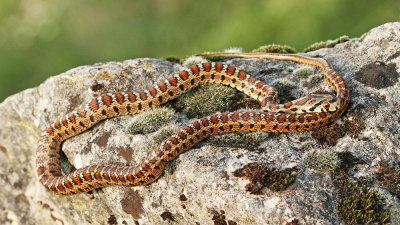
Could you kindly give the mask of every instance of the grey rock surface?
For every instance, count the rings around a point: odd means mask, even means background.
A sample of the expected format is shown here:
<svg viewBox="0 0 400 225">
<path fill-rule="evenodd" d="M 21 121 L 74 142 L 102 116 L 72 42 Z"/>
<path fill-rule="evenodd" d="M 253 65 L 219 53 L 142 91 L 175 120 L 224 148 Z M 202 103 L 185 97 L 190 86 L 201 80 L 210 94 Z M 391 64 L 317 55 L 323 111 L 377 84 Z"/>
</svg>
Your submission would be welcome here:
<svg viewBox="0 0 400 225">
<path fill-rule="evenodd" d="M 399 194 L 389 191 L 375 179 L 376 170 L 381 162 L 396 163 L 400 162 L 400 84 L 399 80 L 400 62 L 400 23 L 388 23 L 373 29 L 360 37 L 338 45 L 333 48 L 325 48 L 306 54 L 325 58 L 344 78 L 351 89 L 351 105 L 344 117 L 335 122 L 340 125 L 348 121 L 361 121 L 362 126 L 356 134 L 346 133 L 330 145 L 320 143 L 311 132 L 268 135 L 257 150 L 229 147 L 216 147 L 204 142 L 180 156 L 167 167 L 160 179 L 150 185 L 137 187 L 110 187 L 83 194 L 71 196 L 58 196 L 49 192 L 38 182 L 35 171 L 35 150 L 41 130 L 49 123 L 103 92 L 136 91 L 151 87 L 157 82 L 182 69 L 183 65 L 173 62 L 147 58 L 105 63 L 79 67 L 50 78 L 38 87 L 26 90 L 10 97 L 0 104 L 0 224 L 210 224 L 286 224 L 297 220 L 301 224 L 345 224 L 338 214 L 337 205 L 339 201 L 338 191 L 333 182 L 334 176 L 328 172 L 323 173 L 307 168 L 303 161 L 305 153 L 322 149 L 337 153 L 348 152 L 363 162 L 349 168 L 349 178 L 353 181 L 369 180 L 369 187 L 381 196 L 391 216 L 391 224 L 398 224 L 400 207 Z M 154 145 L 152 141 L 153 134 L 144 135 L 127 133 L 127 128 L 136 115 L 130 115 L 106 120 L 87 131 L 64 142 L 62 148 L 69 162 L 76 168 L 95 163 L 111 163 L 134 165 L 141 161 Z M 296 98 L 315 91 L 331 91 L 322 80 L 313 85 L 306 79 L 298 79 L 291 73 L 305 66 L 300 64 L 262 59 L 227 59 L 226 63 L 237 66 L 269 84 L 296 84 L 280 99 Z M 284 192 L 274 192 L 265 187 L 260 195 L 249 194 L 243 187 L 249 182 L 233 175 L 234 171 L 254 161 L 277 169 L 298 168 L 295 183 Z M 178 113 L 179 120 L 168 126 L 185 125 L 189 120 L 184 114 Z M 314 77 L 320 73 L 316 69 Z"/>
</svg>

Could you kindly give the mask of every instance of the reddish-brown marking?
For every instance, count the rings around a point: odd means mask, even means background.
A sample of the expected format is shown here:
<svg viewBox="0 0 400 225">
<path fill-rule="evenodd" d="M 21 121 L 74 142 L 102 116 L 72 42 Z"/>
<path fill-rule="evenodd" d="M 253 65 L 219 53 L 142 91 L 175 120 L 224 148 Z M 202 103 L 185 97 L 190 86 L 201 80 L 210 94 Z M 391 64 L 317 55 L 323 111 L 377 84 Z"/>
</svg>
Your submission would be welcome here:
<svg viewBox="0 0 400 225">
<path fill-rule="evenodd" d="M 202 65 L 204 69 L 206 72 L 210 72 L 211 68 L 211 63 L 202 63 Z"/>
<path fill-rule="evenodd" d="M 285 114 L 281 114 L 279 115 L 278 115 L 276 119 L 277 119 L 277 121 L 281 123 L 286 122 L 286 115 Z"/>
<path fill-rule="evenodd" d="M 60 128 L 61 130 L 61 125 L 59 120 L 55 121 L 54 127 L 59 130 Z"/>
<path fill-rule="evenodd" d="M 269 105 L 270 110 L 275 111 L 279 110 L 278 109 L 278 106 L 275 104 L 270 104 L 270 107 Z"/>
<path fill-rule="evenodd" d="M 211 123 L 216 124 L 219 122 L 219 119 L 217 115 L 214 114 L 210 116 L 210 119 Z"/>
<path fill-rule="evenodd" d="M 51 185 L 53 186 L 50 186 L 50 190 L 52 190 L 54 192 L 58 191 L 57 190 L 55 185 Z"/>
<path fill-rule="evenodd" d="M 285 109 L 287 109 L 291 107 L 293 105 L 292 102 L 288 102 L 283 104 Z"/>
<path fill-rule="evenodd" d="M 113 172 L 111 172 L 110 175 L 111 180 L 115 182 L 119 182 L 118 181 L 116 174 Z"/>
<path fill-rule="evenodd" d="M 122 175 L 118 175 L 119 180 L 123 183 L 127 182 L 126 181 L 124 176 Z"/>
<path fill-rule="evenodd" d="M 64 184 L 67 188 L 72 189 L 73 187 L 74 186 L 70 183 L 71 182 L 65 179 L 64 182 Z"/>
<path fill-rule="evenodd" d="M 94 174 L 94 178 L 97 180 L 102 180 L 101 174 L 100 171 L 96 171 Z"/>
<path fill-rule="evenodd" d="M 64 190 L 65 192 L 65 189 L 62 184 L 63 183 L 59 183 L 57 187 L 58 187 L 59 191 L 63 192 Z"/>
<path fill-rule="evenodd" d="M 295 114 L 291 114 L 291 116 L 290 114 L 288 118 L 289 122 L 293 123 L 296 122 L 296 115 Z"/>
<path fill-rule="evenodd" d="M 220 118 L 223 123 L 227 123 L 229 119 L 228 114 L 227 113 L 223 113 L 220 117 Z"/>
<path fill-rule="evenodd" d="M 91 110 L 95 112 L 99 109 L 99 105 L 97 99 L 98 98 L 93 98 L 90 103 L 91 109 Z"/>
<path fill-rule="evenodd" d="M 157 90 L 154 88 L 149 88 L 148 90 L 151 96 L 154 97 L 157 95 Z"/>
<path fill-rule="evenodd" d="M 199 121 L 194 121 L 193 123 L 193 127 L 194 126 L 196 130 L 200 130 L 201 128 L 201 123 L 200 125 Z"/>
<path fill-rule="evenodd" d="M 266 113 L 265 116 L 266 122 L 269 122 L 274 121 L 275 118 L 274 115 L 270 114 L 271 113 Z"/>
<path fill-rule="evenodd" d="M 124 103 L 125 100 L 123 95 L 121 93 L 117 92 L 115 93 L 114 94 L 116 99 L 119 104 L 120 102 L 120 104 Z"/>
<path fill-rule="evenodd" d="M 235 122 L 239 120 L 240 114 L 239 112 L 236 112 L 232 113 L 230 117 L 233 122 Z"/>
<path fill-rule="evenodd" d="M 175 137 L 171 137 L 168 139 L 172 144 L 177 145 L 179 143 L 178 139 Z"/>
<path fill-rule="evenodd" d="M 134 103 L 136 100 L 136 95 L 130 92 L 127 93 L 129 101 L 132 103 Z"/>
<path fill-rule="evenodd" d="M 103 94 L 102 96 L 101 94 L 102 100 L 104 105 L 108 106 L 111 105 L 112 101 L 112 98 L 108 95 Z"/>
<path fill-rule="evenodd" d="M 253 119 L 256 121 L 260 121 L 261 119 L 261 114 L 257 113 L 253 114 Z"/>
<path fill-rule="evenodd" d="M 335 82 L 340 83 L 344 82 L 344 79 L 341 77 L 337 77 L 335 80 Z"/>
<path fill-rule="evenodd" d="M 324 112 L 320 112 L 319 115 L 322 119 L 326 118 L 327 116 L 328 115 Z"/>
<path fill-rule="evenodd" d="M 250 76 L 249 79 L 248 79 L 251 84 L 256 83 L 254 82 L 258 79 L 254 78 L 256 77 Z"/>
<path fill-rule="evenodd" d="M 271 97 L 266 97 L 268 98 L 264 98 L 261 103 L 261 107 L 264 107 L 267 103 L 272 101 L 274 99 Z"/>
<path fill-rule="evenodd" d="M 194 76 L 195 74 L 195 76 L 199 75 L 199 71 L 200 73 L 199 68 L 197 65 L 193 65 L 191 66 L 190 67 L 190 68 Z"/>
<path fill-rule="evenodd" d="M 80 177 L 78 176 L 73 177 L 71 178 L 74 183 L 78 185 L 82 184 L 83 183 Z"/>
<path fill-rule="evenodd" d="M 127 176 L 126 176 L 129 181 L 130 182 L 134 182 L 134 178 L 133 171 L 130 171 Z"/>
<path fill-rule="evenodd" d="M 228 68 L 226 70 L 226 74 L 231 75 L 233 75 L 235 72 L 236 68 L 233 66 L 228 66 Z"/>
<path fill-rule="evenodd" d="M 182 132 L 178 132 L 177 135 L 178 135 L 180 139 L 184 140 L 188 137 L 187 136 L 186 134 Z"/>
<path fill-rule="evenodd" d="M 166 143 L 165 143 L 163 147 L 165 151 L 170 151 L 172 147 L 170 144 Z M 163 151 L 161 149 L 157 148 L 156 153 L 157 151 L 157 155 L 162 155 L 163 153 Z"/>
<path fill-rule="evenodd" d="M 139 91 L 138 93 L 141 100 L 145 101 L 146 99 L 147 101 L 147 96 L 145 92 L 143 91 Z"/>
<path fill-rule="evenodd" d="M 305 98 L 305 99 L 300 100 L 295 103 L 297 105 L 303 105 L 307 103 L 308 101 L 309 100 Z"/>
<path fill-rule="evenodd" d="M 250 113 L 249 112 L 245 112 L 247 113 L 243 113 L 241 116 L 241 119 L 245 121 L 250 120 Z"/>
<path fill-rule="evenodd" d="M 144 176 L 141 170 L 139 169 L 138 168 L 135 172 L 135 173 L 138 178 L 142 178 Z"/>
<path fill-rule="evenodd" d="M 347 86 L 346 85 L 345 83 L 342 83 L 338 84 L 339 89 L 340 88 L 344 88 L 343 89 Z"/>
<path fill-rule="evenodd" d="M 149 164 L 142 162 L 141 166 L 143 170 L 147 172 L 151 170 L 152 169 L 149 165 Z"/>
<path fill-rule="evenodd" d="M 238 76 L 239 80 L 244 80 L 245 79 L 247 74 L 245 74 L 247 73 L 243 71 L 239 71 Z"/>
<path fill-rule="evenodd" d="M 304 115 L 305 114 L 299 114 L 297 120 L 299 121 L 297 122 L 304 123 L 305 122 Z"/>
<path fill-rule="evenodd" d="M 39 167 L 37 170 L 37 175 L 39 176 L 43 174 L 43 172 L 44 174 L 47 169 L 48 168 L 43 167 Z"/>
<path fill-rule="evenodd" d="M 103 176 L 105 180 L 110 181 L 111 181 L 111 178 L 108 172 L 104 172 L 106 173 L 103 173 Z"/>
<path fill-rule="evenodd" d="M 216 62 L 215 67 L 216 72 L 221 72 L 223 68 L 223 64 L 221 63 L 217 63 Z"/>
<path fill-rule="evenodd" d="M 68 122 L 67 122 L 66 118 L 62 118 L 62 121 L 61 121 L 63 125 L 63 126 L 67 127 L 68 126 Z"/>
<path fill-rule="evenodd" d="M 83 178 L 87 181 L 89 182 L 92 181 L 92 177 L 91 177 L 90 173 L 83 173 Z"/>
<path fill-rule="evenodd" d="M 53 136 L 54 134 L 54 129 L 51 127 L 49 127 L 45 129 L 45 133 L 46 131 L 49 135 Z"/>
<path fill-rule="evenodd" d="M 179 76 L 183 81 L 184 79 L 184 81 L 188 79 L 189 75 L 188 75 L 187 71 L 181 71 L 179 72 Z"/>
<path fill-rule="evenodd" d="M 76 123 L 76 119 L 74 114 L 72 113 L 69 114 L 69 119 L 72 124 L 75 124 Z"/>
<path fill-rule="evenodd" d="M 256 87 L 260 89 L 261 88 L 265 85 L 267 85 L 265 83 L 260 81 L 260 83 L 259 81 L 256 85 Z"/>
<path fill-rule="evenodd" d="M 201 118 L 200 120 L 203 126 L 205 127 L 209 126 L 209 122 L 207 118 Z"/>
<path fill-rule="evenodd" d="M 167 85 L 163 82 L 160 82 L 158 85 L 160 89 L 162 92 L 166 92 L 168 89 Z"/>
<path fill-rule="evenodd" d="M 184 128 L 186 132 L 190 134 L 191 136 L 194 132 L 194 129 L 192 127 L 188 126 Z"/>
<path fill-rule="evenodd" d="M 169 83 L 173 86 L 177 86 L 178 81 L 177 78 L 176 78 L 172 76 L 168 78 Z"/>
<path fill-rule="evenodd" d="M 78 107 L 77 114 L 81 117 L 85 117 L 86 115 L 86 111 L 85 113 L 84 108 L 82 105 L 79 109 Z"/>
</svg>

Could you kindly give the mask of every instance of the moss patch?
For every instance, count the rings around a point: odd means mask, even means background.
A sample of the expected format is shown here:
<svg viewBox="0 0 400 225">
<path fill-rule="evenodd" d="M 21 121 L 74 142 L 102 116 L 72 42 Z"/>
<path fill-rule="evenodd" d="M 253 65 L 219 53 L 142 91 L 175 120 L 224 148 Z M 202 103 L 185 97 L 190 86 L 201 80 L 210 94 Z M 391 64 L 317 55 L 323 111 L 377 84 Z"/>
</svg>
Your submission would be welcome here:
<svg viewBox="0 0 400 225">
<path fill-rule="evenodd" d="M 383 201 L 375 191 L 360 183 L 351 181 L 347 174 L 349 169 L 360 161 L 348 152 L 340 153 L 341 165 L 334 173 L 334 185 L 337 190 L 339 201 L 337 205 L 337 210 L 340 220 L 345 224 L 390 224 L 390 218 L 389 213 Z"/>
<path fill-rule="evenodd" d="M 335 146 L 339 139 L 343 137 L 347 134 L 351 136 L 352 137 L 357 137 L 359 134 L 364 128 L 363 121 L 359 119 L 357 119 L 353 117 L 347 116 L 349 117 L 344 117 L 342 118 L 344 122 L 344 123 L 340 125 L 336 123 L 333 123 L 326 126 L 315 129 L 312 133 L 312 137 L 313 137 L 318 140 L 321 144 L 326 144 L 330 146 Z"/>
<path fill-rule="evenodd" d="M 313 85 L 318 83 L 323 79 L 323 75 L 321 74 L 315 74 L 317 75 L 313 75 L 308 78 L 307 81 L 308 82 Z"/>
<path fill-rule="evenodd" d="M 237 222 L 230 220 L 226 220 L 225 212 L 224 210 L 220 210 L 219 212 L 216 210 L 211 210 L 211 212 L 209 212 L 213 215 L 212 218 L 213 222 L 214 220 L 214 225 L 237 225 Z"/>
<path fill-rule="evenodd" d="M 128 132 L 132 134 L 144 134 L 153 132 L 158 130 L 159 128 L 172 121 L 174 117 L 174 113 L 175 113 L 173 109 L 166 107 L 160 107 L 147 112 L 137 115 L 136 119 L 128 128 Z"/>
<path fill-rule="evenodd" d="M 303 50 L 304 52 L 308 52 L 317 50 L 323 48 L 331 48 L 333 47 L 337 44 L 345 42 L 349 40 L 349 37 L 347 36 L 342 36 L 334 40 L 330 40 L 318 42 L 311 45 Z"/>
<path fill-rule="evenodd" d="M 314 170 L 320 172 L 331 172 L 337 168 L 340 164 L 340 160 L 337 154 L 334 152 L 326 150 L 318 150 L 316 151 L 311 151 L 306 153 L 304 157 L 304 163 L 306 167 Z"/>
<path fill-rule="evenodd" d="M 258 48 L 251 51 L 254 52 L 262 52 L 279 53 L 295 53 L 296 51 L 293 47 L 286 45 L 270 44 L 268 45 L 261 46 Z"/>
<path fill-rule="evenodd" d="M 246 100 L 245 96 L 235 89 L 227 86 L 214 84 L 208 85 L 202 85 L 191 90 L 180 97 L 171 104 L 179 111 L 183 112 L 190 118 L 199 118 L 210 115 L 213 113 L 220 111 L 222 112 L 236 110 L 239 108 L 247 107 L 251 107 L 254 103 L 254 101 Z"/>
<path fill-rule="evenodd" d="M 393 166 L 386 162 L 381 162 L 378 167 L 377 170 L 376 177 L 380 185 L 384 186 L 389 192 L 395 195 L 400 199 L 400 164 Z"/>
<path fill-rule="evenodd" d="M 215 146 L 224 147 L 229 147 L 246 148 L 250 149 L 257 148 L 261 142 L 262 142 L 267 138 L 269 134 L 265 132 L 233 132 L 235 133 L 231 133 L 225 134 L 212 136 L 208 139 L 208 143 Z"/>
<path fill-rule="evenodd" d="M 293 82 L 289 80 L 284 78 L 285 79 L 281 79 L 273 83 L 272 86 L 276 88 L 278 92 L 280 97 L 279 98 L 281 102 L 287 102 L 296 99 L 293 95 L 292 97 L 291 91 L 296 88 L 296 86 Z"/>
<path fill-rule="evenodd" d="M 309 77 L 312 73 L 313 75 L 313 69 L 307 67 L 304 67 L 297 69 L 293 72 L 294 76 L 300 79 Z"/>
<path fill-rule="evenodd" d="M 292 168 L 278 171 L 274 168 L 268 168 L 257 163 L 250 163 L 243 167 L 235 171 L 234 171 L 233 175 L 237 177 L 241 177 L 250 181 L 245 187 L 247 191 L 253 194 L 259 195 L 264 187 L 266 187 L 273 191 L 278 192 L 286 190 L 287 188 L 295 182 L 296 175 L 295 172 L 298 169 Z"/>
</svg>

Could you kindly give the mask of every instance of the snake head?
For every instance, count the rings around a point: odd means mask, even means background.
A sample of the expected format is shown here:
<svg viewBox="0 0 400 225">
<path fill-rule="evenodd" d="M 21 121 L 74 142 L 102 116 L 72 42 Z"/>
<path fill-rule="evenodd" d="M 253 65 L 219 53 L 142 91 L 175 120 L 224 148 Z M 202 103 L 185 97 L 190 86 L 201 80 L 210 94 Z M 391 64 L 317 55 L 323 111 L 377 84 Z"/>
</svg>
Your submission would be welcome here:
<svg viewBox="0 0 400 225">
<path fill-rule="evenodd" d="M 308 97 L 311 97 L 308 103 L 309 106 L 307 111 L 314 112 L 333 112 L 338 110 L 339 108 L 338 104 L 339 104 L 336 97 L 327 95 L 312 95 Z"/>
</svg>

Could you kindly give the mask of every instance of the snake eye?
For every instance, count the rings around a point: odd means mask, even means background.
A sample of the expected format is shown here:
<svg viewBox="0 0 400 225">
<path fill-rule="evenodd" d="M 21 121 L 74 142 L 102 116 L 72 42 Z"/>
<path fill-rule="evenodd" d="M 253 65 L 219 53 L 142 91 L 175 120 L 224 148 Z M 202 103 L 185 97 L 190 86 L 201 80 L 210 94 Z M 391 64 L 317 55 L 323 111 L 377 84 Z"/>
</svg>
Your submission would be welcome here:
<svg viewBox="0 0 400 225">
<path fill-rule="evenodd" d="M 325 110 L 329 110 L 330 108 L 330 103 L 328 102 L 324 102 L 322 105 Z"/>
</svg>

